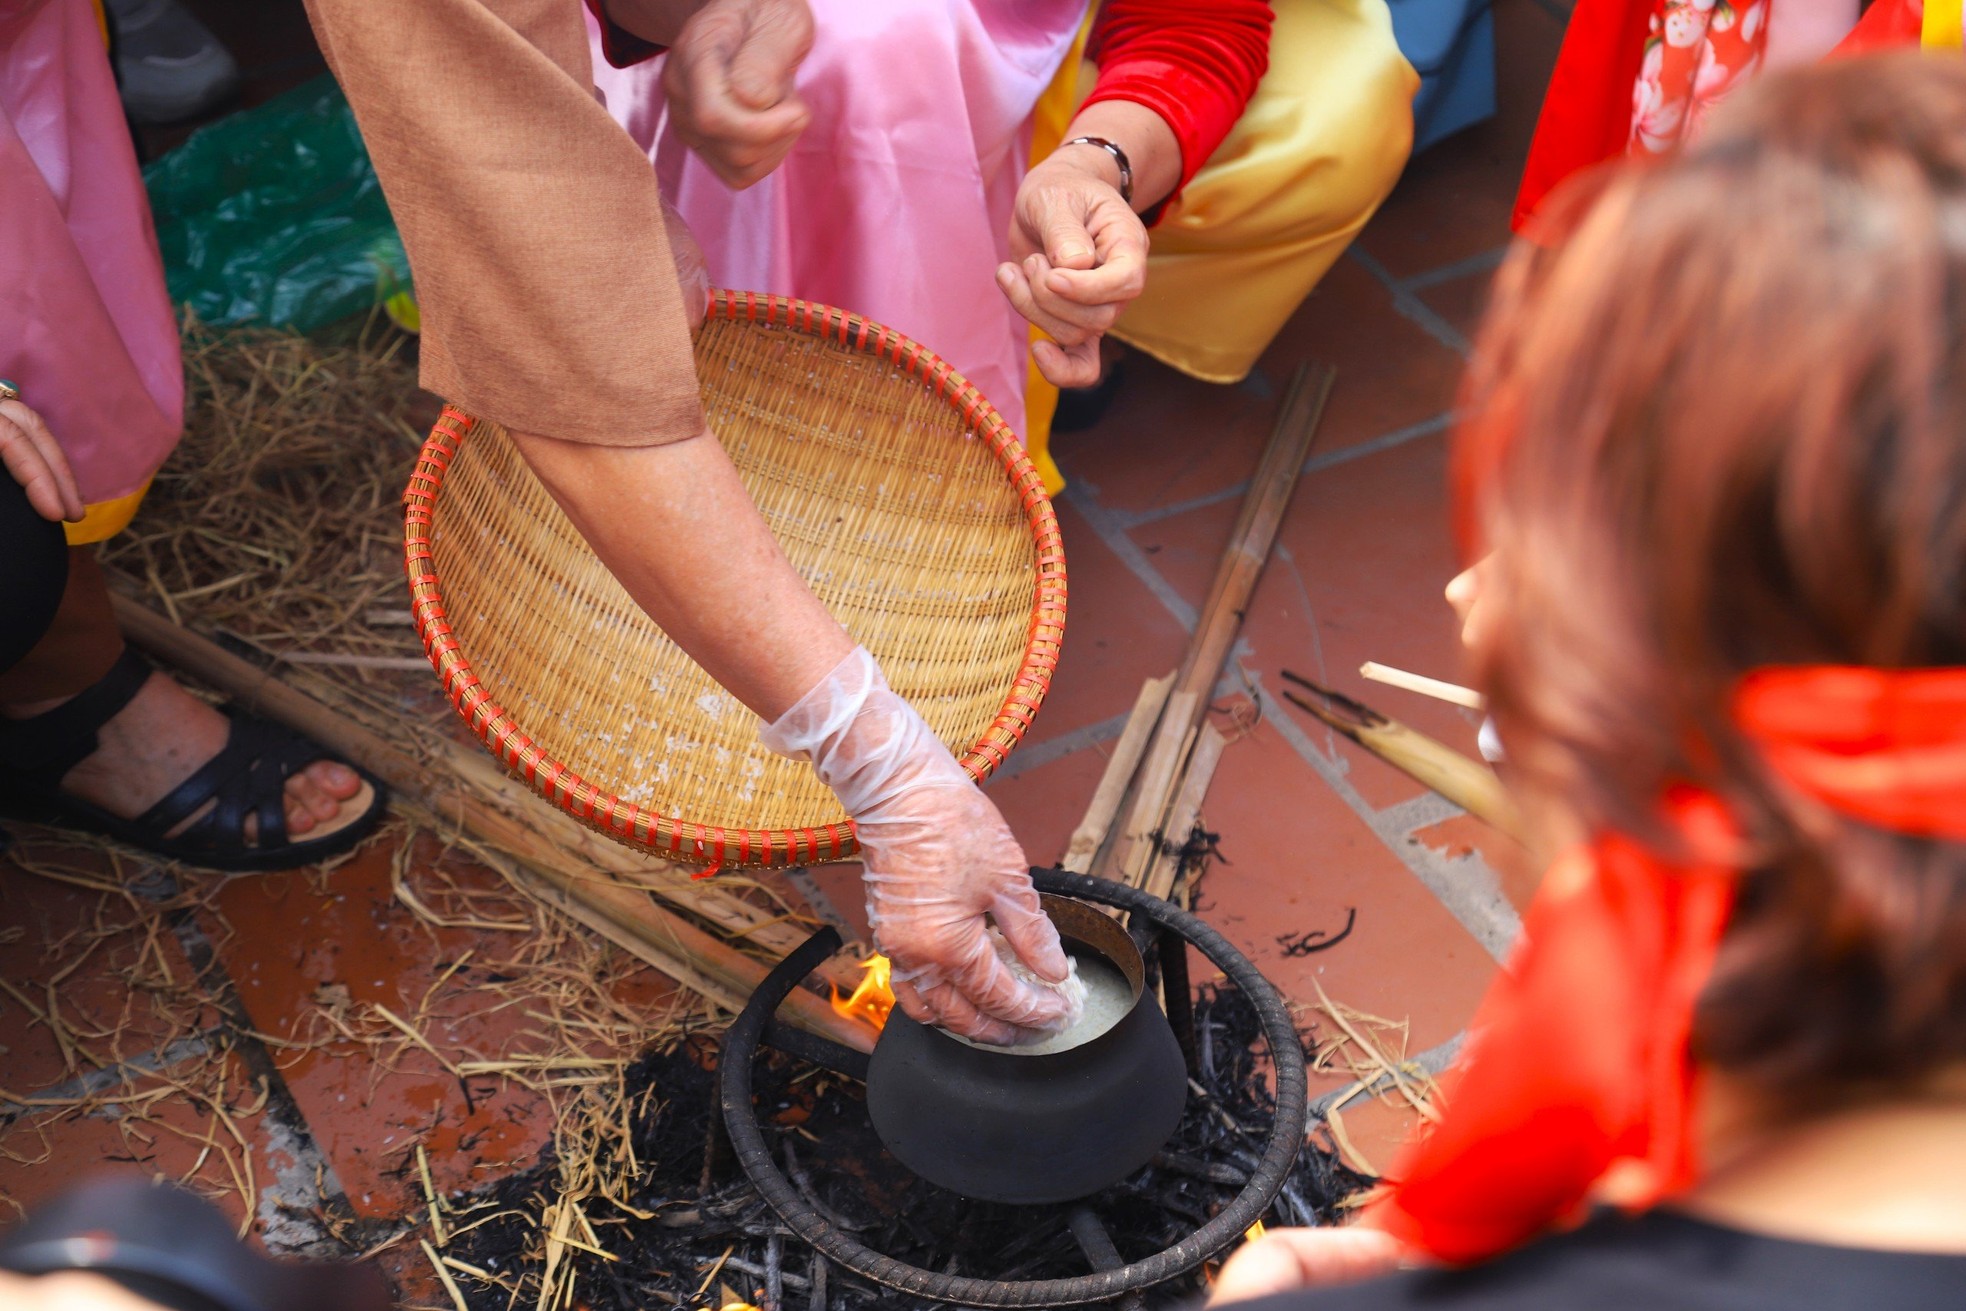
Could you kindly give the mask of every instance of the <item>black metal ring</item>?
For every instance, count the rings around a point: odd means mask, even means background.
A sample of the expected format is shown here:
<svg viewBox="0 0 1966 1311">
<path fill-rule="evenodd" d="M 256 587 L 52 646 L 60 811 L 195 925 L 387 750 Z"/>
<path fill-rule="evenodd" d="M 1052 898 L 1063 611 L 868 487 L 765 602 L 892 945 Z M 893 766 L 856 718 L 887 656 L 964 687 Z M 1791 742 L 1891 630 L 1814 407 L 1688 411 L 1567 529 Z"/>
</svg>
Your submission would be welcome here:
<svg viewBox="0 0 1966 1311">
<path fill-rule="evenodd" d="M 1064 1279 L 1004 1281 L 945 1275 L 903 1263 L 858 1243 L 809 1206 L 778 1169 L 756 1121 L 752 1100 L 752 1062 L 767 1022 L 801 979 L 842 945 L 836 930 L 823 928 L 776 967 L 755 992 L 727 1033 L 720 1069 L 720 1104 L 736 1157 L 762 1196 L 801 1239 L 830 1259 L 885 1286 L 930 1299 L 981 1308 L 1026 1308 L 1097 1303 L 1168 1282 L 1225 1249 L 1259 1219 L 1281 1190 L 1302 1144 L 1307 1116 L 1307 1084 L 1303 1051 L 1290 1016 L 1273 987 L 1233 945 L 1194 915 L 1124 884 L 1056 870 L 1033 870 L 1033 881 L 1040 892 L 1084 899 L 1131 911 L 1183 936 L 1213 962 L 1252 1002 L 1261 1022 L 1274 1067 L 1277 1110 L 1263 1154 L 1245 1187 L 1223 1210 L 1185 1240 L 1150 1257 L 1108 1271 Z"/>
</svg>

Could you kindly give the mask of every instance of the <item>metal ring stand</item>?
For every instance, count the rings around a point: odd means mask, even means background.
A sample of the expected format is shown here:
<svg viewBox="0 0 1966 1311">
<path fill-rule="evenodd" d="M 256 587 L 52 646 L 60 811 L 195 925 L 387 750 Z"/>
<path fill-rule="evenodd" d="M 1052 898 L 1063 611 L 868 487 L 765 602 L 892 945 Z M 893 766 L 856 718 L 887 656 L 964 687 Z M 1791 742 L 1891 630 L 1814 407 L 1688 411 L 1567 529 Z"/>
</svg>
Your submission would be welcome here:
<svg viewBox="0 0 1966 1311">
<path fill-rule="evenodd" d="M 838 1264 L 888 1287 L 930 1299 L 981 1308 L 1029 1308 L 1107 1302 L 1169 1281 L 1225 1249 L 1257 1221 L 1281 1190 L 1302 1144 L 1307 1116 L 1305 1063 L 1301 1046 L 1287 1010 L 1269 982 L 1221 935 L 1190 913 L 1121 883 L 1053 870 L 1032 871 L 1038 891 L 1119 907 L 1159 927 L 1165 955 L 1169 938 L 1193 944 L 1247 996 L 1257 1010 L 1274 1067 L 1277 1111 L 1262 1156 L 1244 1188 L 1223 1210 L 1183 1241 L 1143 1260 L 1068 1279 L 1003 1281 L 946 1275 L 894 1260 L 855 1241 L 807 1203 L 776 1165 L 756 1121 L 752 1098 L 752 1061 L 776 1011 L 800 980 L 842 946 L 838 932 L 823 928 L 771 972 L 727 1032 L 720 1068 L 720 1109 L 738 1161 L 766 1201 L 803 1241 Z M 824 1040 L 787 1040 L 791 1053 L 812 1060 Z M 1186 983 L 1185 959 L 1177 970 L 1163 970 Z"/>
</svg>

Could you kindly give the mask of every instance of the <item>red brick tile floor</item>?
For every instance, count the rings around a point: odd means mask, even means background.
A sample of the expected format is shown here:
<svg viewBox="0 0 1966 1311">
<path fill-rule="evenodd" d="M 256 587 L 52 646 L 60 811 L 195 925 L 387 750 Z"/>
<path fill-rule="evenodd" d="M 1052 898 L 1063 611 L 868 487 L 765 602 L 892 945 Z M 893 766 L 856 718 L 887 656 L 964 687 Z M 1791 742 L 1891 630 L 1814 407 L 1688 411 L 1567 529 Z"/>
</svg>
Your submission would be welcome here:
<svg viewBox="0 0 1966 1311">
<path fill-rule="evenodd" d="M 1367 658 L 1451 680 L 1459 671 L 1455 624 L 1440 594 L 1453 568 L 1443 471 L 1455 386 L 1488 283 L 1504 252 L 1512 192 L 1565 16 L 1556 0 L 1498 0 L 1500 114 L 1417 157 L 1391 199 L 1240 386 L 1198 384 L 1136 353 L 1116 402 L 1095 429 L 1057 437 L 1053 449 L 1072 484 L 1059 503 L 1073 585 L 1071 618 L 1057 682 L 1033 733 L 990 787 L 1035 862 L 1057 858 L 1091 794 L 1141 681 L 1175 666 L 1287 378 L 1306 359 L 1335 365 L 1337 384 L 1276 548 L 1251 604 L 1218 709 L 1249 724 L 1225 755 L 1204 811 L 1222 854 L 1199 890 L 1197 906 L 1277 982 L 1316 1033 L 1329 1033 L 1317 996 L 1405 1025 L 1405 1054 L 1442 1065 L 1511 937 L 1535 876 L 1514 845 L 1277 698 L 1283 669 L 1303 672 L 1471 753 L 1477 723 L 1458 708 L 1364 682 L 1356 668 Z M 380 841 L 335 869 L 226 881 L 163 874 L 27 831 L 0 873 L 0 1199 L 26 1206 L 81 1172 L 113 1163 L 201 1181 L 273 1248 L 307 1249 L 328 1229 L 381 1234 L 421 1201 L 414 1148 L 424 1146 L 437 1187 L 462 1190 L 536 1159 L 551 1134 L 542 1093 L 491 1077 L 460 1078 L 407 1039 L 378 1063 L 374 1044 L 319 1040 L 322 1005 L 411 1016 L 446 1058 L 527 1051 L 539 1023 L 489 998 L 498 943 L 497 877 L 423 839 Z M 316 66 L 292 22 L 234 34 L 240 4 L 200 0 L 207 21 L 246 46 L 249 101 L 283 88 Z M 391 870 L 437 864 L 484 897 L 477 927 L 433 927 L 394 896 Z M 1344 1109 L 1348 1141 L 1370 1164 L 1383 1167 L 1412 1118 L 1397 1106 L 1358 1098 Z M 629 1014 L 665 1015 L 687 1003 L 664 978 L 615 954 L 608 986 Z M 816 870 L 796 884 L 864 928 L 853 866 Z M 1331 950 L 1291 956 L 1286 942 L 1353 927 Z M 1351 1080 L 1340 1071 L 1314 1079 L 1313 1097 L 1328 1097 Z M 434 1292 L 411 1278 L 411 1302 Z"/>
</svg>

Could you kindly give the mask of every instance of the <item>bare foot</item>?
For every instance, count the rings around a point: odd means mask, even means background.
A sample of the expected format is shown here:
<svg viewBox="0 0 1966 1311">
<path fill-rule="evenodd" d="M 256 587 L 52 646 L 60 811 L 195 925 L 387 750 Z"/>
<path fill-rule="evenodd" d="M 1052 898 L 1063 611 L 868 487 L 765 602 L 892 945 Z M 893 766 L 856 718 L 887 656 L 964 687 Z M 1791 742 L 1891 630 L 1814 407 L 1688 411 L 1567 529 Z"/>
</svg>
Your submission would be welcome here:
<svg viewBox="0 0 1966 1311">
<path fill-rule="evenodd" d="M 162 799 L 226 745 L 230 722 L 218 710 L 192 696 L 162 672 L 153 672 L 133 700 L 98 731 L 99 748 L 63 776 L 62 790 L 126 819 L 134 819 Z M 318 760 L 286 780 L 284 794 L 288 835 L 295 838 L 335 819 L 346 804 L 365 790 L 362 778 L 344 764 Z M 8 716 L 23 717 L 44 712 L 62 703 L 57 701 L 5 707 Z M 168 836 L 174 836 L 202 816 L 208 807 L 198 810 Z M 246 819 L 246 838 L 256 837 L 257 818 Z"/>
</svg>

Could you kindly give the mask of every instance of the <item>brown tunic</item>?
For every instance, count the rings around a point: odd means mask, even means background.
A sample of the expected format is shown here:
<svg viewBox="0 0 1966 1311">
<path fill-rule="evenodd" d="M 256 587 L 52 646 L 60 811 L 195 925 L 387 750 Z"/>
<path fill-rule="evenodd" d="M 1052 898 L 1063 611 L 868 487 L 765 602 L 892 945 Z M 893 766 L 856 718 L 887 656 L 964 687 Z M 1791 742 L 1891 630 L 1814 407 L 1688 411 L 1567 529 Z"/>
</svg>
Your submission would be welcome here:
<svg viewBox="0 0 1966 1311">
<path fill-rule="evenodd" d="M 580 0 L 305 0 L 318 40 L 354 111 L 409 255 L 423 322 L 421 382 L 471 414 L 523 432 L 591 444 L 641 446 L 689 438 L 703 427 L 684 312 L 664 230 L 657 184 L 647 158 L 612 120 L 594 92 Z"/>
</svg>

